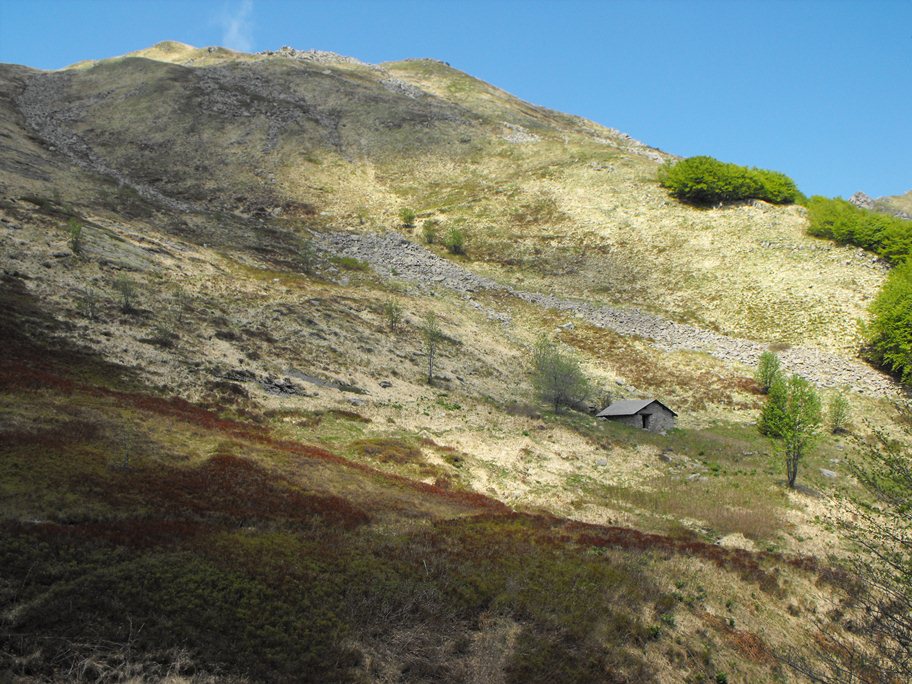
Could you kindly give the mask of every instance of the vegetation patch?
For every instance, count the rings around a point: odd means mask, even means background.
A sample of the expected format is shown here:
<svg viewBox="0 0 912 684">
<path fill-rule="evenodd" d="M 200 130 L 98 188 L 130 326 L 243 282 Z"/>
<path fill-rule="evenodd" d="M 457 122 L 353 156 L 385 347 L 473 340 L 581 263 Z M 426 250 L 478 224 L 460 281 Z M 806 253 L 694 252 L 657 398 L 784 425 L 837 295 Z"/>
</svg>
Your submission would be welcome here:
<svg viewBox="0 0 912 684">
<path fill-rule="evenodd" d="M 660 184 L 671 191 L 672 195 L 683 201 L 697 205 L 708 205 L 754 199 L 762 200 L 776 204 L 790 204 L 799 200 L 801 195 L 793 181 L 782 173 L 722 162 L 708 156 L 694 156 L 661 168 L 658 176 Z"/>
</svg>

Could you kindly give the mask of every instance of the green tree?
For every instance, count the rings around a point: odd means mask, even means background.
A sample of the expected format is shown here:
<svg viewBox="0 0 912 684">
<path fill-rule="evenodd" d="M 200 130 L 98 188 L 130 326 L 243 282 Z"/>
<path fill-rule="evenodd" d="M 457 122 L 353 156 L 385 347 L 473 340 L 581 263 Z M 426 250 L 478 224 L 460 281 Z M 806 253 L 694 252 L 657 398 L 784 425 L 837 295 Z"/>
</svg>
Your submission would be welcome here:
<svg viewBox="0 0 912 684">
<path fill-rule="evenodd" d="M 422 336 L 428 361 L 428 367 L 427 380 L 428 384 L 433 384 L 434 361 L 439 344 L 445 339 L 442 331 L 439 325 L 436 314 L 432 312 L 426 316 L 421 329 Z"/>
<path fill-rule="evenodd" d="M 766 351 L 761 354 L 756 372 L 755 379 L 763 392 L 768 393 L 775 380 L 781 376 L 781 364 L 780 360 L 776 354 L 770 351 Z"/>
<path fill-rule="evenodd" d="M 543 400 L 552 404 L 556 413 L 564 406 L 574 406 L 586 400 L 590 390 L 588 381 L 575 358 L 562 352 L 554 342 L 543 336 L 537 341 L 532 354 L 532 382 L 537 395 Z"/>
<path fill-rule="evenodd" d="M 758 426 L 761 432 L 779 443 L 785 459 L 788 487 L 794 488 L 801 459 L 813 445 L 818 436 L 821 422 L 821 405 L 819 397 L 812 385 L 801 376 L 793 375 L 786 380 L 780 376 L 771 384 L 766 405 L 762 410 Z"/>
</svg>

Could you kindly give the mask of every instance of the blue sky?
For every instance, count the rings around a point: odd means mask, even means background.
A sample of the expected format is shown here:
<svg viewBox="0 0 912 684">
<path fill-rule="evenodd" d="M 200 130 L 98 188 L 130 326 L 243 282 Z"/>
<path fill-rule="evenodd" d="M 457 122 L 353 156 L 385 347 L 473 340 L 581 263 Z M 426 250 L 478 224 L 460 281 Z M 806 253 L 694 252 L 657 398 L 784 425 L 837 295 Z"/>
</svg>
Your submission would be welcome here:
<svg viewBox="0 0 912 684">
<path fill-rule="evenodd" d="M 375 63 L 409 57 L 435 57 L 534 103 L 586 117 L 625 132 L 642 141 L 679 155 L 709 154 L 728 161 L 779 170 L 791 175 L 805 193 L 847 197 L 858 189 L 878 197 L 912 190 L 912 0 L 675 1 L 513 0 L 157 0 L 0 0 L 0 60 L 49 70 L 81 60 L 114 56 L 170 38 L 198 46 L 215 45 L 257 51 L 286 45 L 335 51 Z"/>
</svg>

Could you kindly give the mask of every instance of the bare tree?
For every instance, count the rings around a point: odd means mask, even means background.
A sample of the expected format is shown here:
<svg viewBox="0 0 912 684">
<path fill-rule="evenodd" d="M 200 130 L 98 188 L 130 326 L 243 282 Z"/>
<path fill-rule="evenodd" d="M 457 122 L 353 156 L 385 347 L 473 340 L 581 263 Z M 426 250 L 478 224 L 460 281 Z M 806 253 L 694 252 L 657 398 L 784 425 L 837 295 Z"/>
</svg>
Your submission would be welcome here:
<svg viewBox="0 0 912 684">
<path fill-rule="evenodd" d="M 589 384 L 576 359 L 568 354 L 563 353 L 556 345 L 545 336 L 538 340 L 533 350 L 531 369 L 533 385 L 539 397 L 553 405 L 555 412 L 566 406 L 575 406 L 587 398 L 589 391 Z"/>
<path fill-rule="evenodd" d="M 434 360 L 439 344 L 445 338 L 439 326 L 436 314 L 432 312 L 427 314 L 421 329 L 428 361 L 428 367 L 427 382 L 431 385 L 433 382 Z"/>
</svg>

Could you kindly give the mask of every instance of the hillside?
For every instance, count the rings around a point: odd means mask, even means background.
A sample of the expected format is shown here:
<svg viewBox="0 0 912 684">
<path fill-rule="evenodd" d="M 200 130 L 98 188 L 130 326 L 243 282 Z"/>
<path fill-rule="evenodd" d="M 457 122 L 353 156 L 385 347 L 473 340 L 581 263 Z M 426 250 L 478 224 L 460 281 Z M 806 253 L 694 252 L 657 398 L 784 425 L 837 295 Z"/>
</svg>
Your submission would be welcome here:
<svg viewBox="0 0 912 684">
<path fill-rule="evenodd" d="M 813 648 L 810 625 L 836 605 L 851 611 L 851 589 L 833 566 L 848 549 L 824 519 L 837 513 L 829 494 L 858 491 L 844 464 L 871 415 L 897 437 L 903 389 L 859 359 L 858 321 L 883 281 L 887 266 L 868 254 L 807 236 L 803 208 L 754 203 L 699 210 L 676 202 L 654 180 L 669 156 L 610 128 L 535 106 L 433 59 L 370 65 L 340 55 L 287 48 L 254 55 L 166 42 L 132 54 L 49 72 L 0 64 L 0 301 L 5 348 L 0 371 L 0 511 L 4 528 L 0 668 L 26 680 L 116 677 L 312 681 L 790 681 L 797 676 L 777 659 L 789 648 Z M 782 467 L 754 426 L 763 399 L 752 377 L 758 356 L 770 346 L 829 397 L 843 387 L 856 415 L 850 436 L 826 436 L 802 467 L 799 491 L 782 487 Z M 656 396 L 679 412 L 679 429 L 657 436 L 574 412 L 555 414 L 534 399 L 528 371 L 531 346 L 545 332 L 579 356 L 596 389 L 594 400 Z M 422 325 L 433 314 L 443 331 L 433 383 L 429 385 Z M 450 254 L 440 242 L 454 228 L 466 235 L 465 254 Z M 87 605 L 85 597 L 102 587 L 111 597 L 104 605 Z"/>
</svg>

